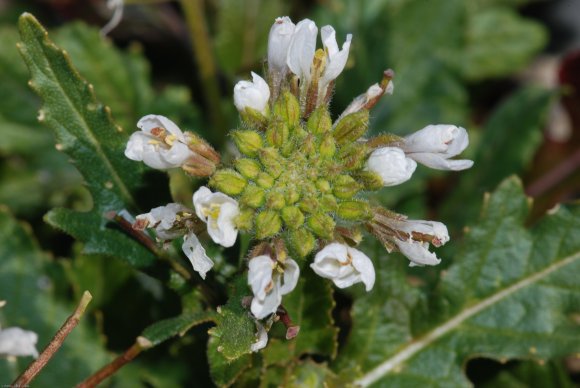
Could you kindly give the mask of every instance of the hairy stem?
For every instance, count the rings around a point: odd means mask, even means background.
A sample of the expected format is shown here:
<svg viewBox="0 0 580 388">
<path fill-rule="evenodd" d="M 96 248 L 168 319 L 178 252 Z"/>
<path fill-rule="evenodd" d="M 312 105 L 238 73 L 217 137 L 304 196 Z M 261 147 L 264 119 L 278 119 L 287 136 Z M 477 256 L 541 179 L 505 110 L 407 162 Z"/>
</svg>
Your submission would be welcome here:
<svg viewBox="0 0 580 388">
<path fill-rule="evenodd" d="M 73 314 L 68 318 L 36 360 L 26 368 L 26 370 L 11 384 L 18 387 L 28 386 L 30 383 L 45 366 L 58 350 L 66 338 L 78 324 L 88 305 L 92 299 L 92 295 L 87 291 L 85 291 L 80 301 Z"/>
<path fill-rule="evenodd" d="M 76 388 L 87 388 L 95 386 L 118 371 L 118 370 L 131 361 L 144 350 L 148 349 L 153 346 L 150 341 L 143 337 L 138 337 L 135 343 L 127 350 L 110 363 L 106 365 L 98 371 L 77 385 Z"/>
</svg>

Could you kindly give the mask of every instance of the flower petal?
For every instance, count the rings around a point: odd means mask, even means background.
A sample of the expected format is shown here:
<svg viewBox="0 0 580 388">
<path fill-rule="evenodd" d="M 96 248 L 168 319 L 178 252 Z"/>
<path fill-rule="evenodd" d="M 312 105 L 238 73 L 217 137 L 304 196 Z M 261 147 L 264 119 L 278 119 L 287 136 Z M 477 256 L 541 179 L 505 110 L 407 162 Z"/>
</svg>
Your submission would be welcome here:
<svg viewBox="0 0 580 388">
<path fill-rule="evenodd" d="M 316 47 L 316 40 L 318 29 L 313 21 L 308 19 L 304 19 L 297 24 L 288 49 L 287 60 L 287 65 L 294 74 L 308 82 L 310 81 L 311 76 L 310 71 Z"/>
<path fill-rule="evenodd" d="M 365 288 L 367 292 L 373 288 L 375 281 L 375 272 L 373 264 L 369 257 L 362 252 L 354 248 L 349 248 L 349 252 L 352 258 L 352 266 L 360 273 L 361 281 L 365 284 Z"/>
<path fill-rule="evenodd" d="M 251 352 L 256 352 L 266 347 L 268 340 L 268 336 L 267 332 L 264 327 L 260 322 L 256 321 L 255 320 L 255 324 L 257 329 L 256 337 L 257 335 L 257 341 L 251 345 Z"/>
<path fill-rule="evenodd" d="M 289 258 L 284 262 L 285 268 L 283 275 L 283 281 L 280 287 L 280 294 L 283 295 L 290 293 L 296 286 L 299 278 L 300 270 L 298 264 L 292 259 Z"/>
<path fill-rule="evenodd" d="M 443 154 L 433 153 L 412 153 L 407 156 L 419 163 L 431 168 L 441 170 L 447 170 L 458 171 L 468 169 L 472 167 L 474 162 L 470 160 L 458 160 L 448 159 L 441 155 Z"/>
<path fill-rule="evenodd" d="M 256 299 L 263 301 L 266 297 L 268 288 L 271 287 L 273 267 L 273 260 L 268 256 L 262 255 L 252 258 L 249 262 L 248 282 Z"/>
<path fill-rule="evenodd" d="M 30 356 L 37 358 L 39 354 L 35 346 L 38 340 L 38 336 L 35 332 L 24 330 L 18 327 L 11 327 L 1 330 L 0 331 L 0 355 L 11 356 Z"/>
<path fill-rule="evenodd" d="M 396 240 L 395 242 L 401 253 L 407 257 L 411 261 L 410 266 L 436 265 L 440 263 L 441 260 L 433 253 L 428 250 L 428 244 L 426 243 L 418 242 L 410 239 L 405 241 Z"/>
<path fill-rule="evenodd" d="M 383 147 L 378 149 L 377 149 L 370 155 L 366 166 L 367 170 L 375 172 L 381 176 L 384 186 L 392 186 L 400 184 L 410 179 L 416 168 L 416 162 L 405 155 L 405 153 L 400 148 L 394 147 Z"/>
<path fill-rule="evenodd" d="M 188 235 L 184 236 L 184 241 L 182 245 L 182 249 L 190 261 L 195 271 L 199 273 L 204 280 L 207 272 L 212 268 L 214 264 L 212 260 L 207 256 L 205 250 L 199 241 L 195 234 L 190 232 Z"/>
</svg>

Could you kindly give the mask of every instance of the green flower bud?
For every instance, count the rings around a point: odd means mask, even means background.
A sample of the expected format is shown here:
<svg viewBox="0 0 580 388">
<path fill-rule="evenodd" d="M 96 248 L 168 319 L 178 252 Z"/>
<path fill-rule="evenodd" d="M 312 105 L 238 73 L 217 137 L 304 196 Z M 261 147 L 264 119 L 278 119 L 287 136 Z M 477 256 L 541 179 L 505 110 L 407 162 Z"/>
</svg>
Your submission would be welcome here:
<svg viewBox="0 0 580 388">
<path fill-rule="evenodd" d="M 331 135 L 326 135 L 322 140 L 319 147 L 319 152 L 322 157 L 326 159 L 330 159 L 331 158 L 335 155 L 336 149 L 336 143 L 334 139 Z"/>
<path fill-rule="evenodd" d="M 260 160 L 270 175 L 275 178 L 279 177 L 282 172 L 283 172 L 282 159 L 280 155 L 275 148 L 269 147 L 263 149 L 259 151 L 258 155 Z"/>
<path fill-rule="evenodd" d="M 281 192 L 271 191 L 267 196 L 266 204 L 268 208 L 276 210 L 282 209 L 286 204 L 285 201 L 284 196 Z"/>
<path fill-rule="evenodd" d="M 344 144 L 356 141 L 358 139 L 366 132 L 368 126 L 369 114 L 368 110 L 365 109 L 358 112 L 352 113 L 342 118 L 338 123 L 333 132 L 333 135 L 338 144 Z"/>
<path fill-rule="evenodd" d="M 339 157 L 342 161 L 344 167 L 348 170 L 355 170 L 359 169 L 363 167 L 367 159 L 369 149 L 365 144 L 353 142 L 342 147 L 339 152 Z"/>
<path fill-rule="evenodd" d="M 288 187 L 286 190 L 286 202 L 289 204 L 293 204 L 297 202 L 300 198 L 300 193 L 297 187 L 293 185 L 293 186 Z"/>
<path fill-rule="evenodd" d="M 261 170 L 260 164 L 256 161 L 252 159 L 246 158 L 241 158 L 234 161 L 235 168 L 245 177 L 249 179 L 255 179 Z"/>
<path fill-rule="evenodd" d="M 262 239 L 276 235 L 280 231 L 282 226 L 282 222 L 278 212 L 270 210 L 266 210 L 259 213 L 256 217 L 255 221 L 256 239 Z"/>
<path fill-rule="evenodd" d="M 332 125 L 332 121 L 326 105 L 321 105 L 313 111 L 309 118 L 307 122 L 307 127 L 310 132 L 316 135 L 322 134 L 327 132 L 331 129 Z"/>
<path fill-rule="evenodd" d="M 287 123 L 281 120 L 273 120 L 270 124 L 266 131 L 266 138 L 269 144 L 277 148 L 281 148 L 288 140 L 290 131 L 289 130 Z"/>
<path fill-rule="evenodd" d="M 274 178 L 267 173 L 265 172 L 260 172 L 256 178 L 256 180 L 255 180 L 258 185 L 259 186 L 263 188 L 268 189 L 272 187 L 274 183 Z"/>
<path fill-rule="evenodd" d="M 293 230 L 289 232 L 289 237 L 288 246 L 301 258 L 305 257 L 314 249 L 315 245 L 315 239 L 313 235 L 307 229 L 303 228 L 298 228 L 300 229 Z"/>
<path fill-rule="evenodd" d="M 256 156 L 258 152 L 263 146 L 263 141 L 262 137 L 258 132 L 251 130 L 238 130 L 232 132 L 232 136 L 235 143 L 237 147 L 241 153 L 247 156 Z"/>
<path fill-rule="evenodd" d="M 267 117 L 270 113 L 266 111 L 266 116 L 259 111 L 249 107 L 246 107 L 240 114 L 242 120 L 248 124 L 253 127 L 261 128 L 265 126 L 267 122 Z M 268 110 L 267 106 L 266 110 Z"/>
<path fill-rule="evenodd" d="M 369 171 L 362 171 L 356 174 L 357 180 L 361 182 L 366 190 L 373 191 L 381 189 L 383 186 L 383 180 L 380 175 L 375 172 Z"/>
<path fill-rule="evenodd" d="M 333 218 L 324 213 L 315 213 L 307 220 L 307 224 L 314 233 L 320 237 L 328 240 L 332 239 L 334 232 L 335 223 Z"/>
<path fill-rule="evenodd" d="M 222 192 L 228 195 L 236 195 L 241 194 L 248 182 L 244 177 L 237 172 L 231 169 L 223 169 L 215 172 L 209 181 L 209 185 Z"/>
<path fill-rule="evenodd" d="M 303 139 L 299 147 L 306 155 L 310 155 L 312 156 L 316 150 L 316 149 L 315 145 L 316 141 L 315 137 L 311 134 L 308 134 L 305 139 Z"/>
<path fill-rule="evenodd" d="M 331 188 L 331 187 L 328 181 L 324 179 L 318 179 L 316 182 L 316 186 L 322 193 L 326 193 L 330 192 Z"/>
<path fill-rule="evenodd" d="M 290 229 L 294 229 L 298 228 L 304 224 L 304 216 L 302 212 L 296 207 L 292 206 L 287 206 L 282 209 L 281 214 L 283 220 L 286 226 Z"/>
<path fill-rule="evenodd" d="M 302 199 L 301 199 L 299 203 L 298 204 L 299 208 L 304 212 L 309 213 L 313 213 L 317 211 L 319 206 L 319 202 L 314 198 L 312 197 L 307 197 Z"/>
<path fill-rule="evenodd" d="M 337 212 L 338 216 L 346 220 L 361 221 L 371 219 L 372 215 L 371 209 L 368 203 L 361 201 L 346 201 L 339 204 Z"/>
<path fill-rule="evenodd" d="M 295 126 L 299 124 L 300 116 L 300 105 L 298 101 L 294 95 L 288 91 L 284 91 L 277 100 L 274 105 L 274 112 L 275 116 L 279 117 L 284 121 L 291 127 Z"/>
<path fill-rule="evenodd" d="M 241 210 L 239 215 L 237 216 L 235 220 L 235 224 L 238 228 L 239 229 L 243 231 L 247 231 L 251 230 L 255 213 L 253 209 L 246 208 Z"/>
<path fill-rule="evenodd" d="M 338 204 L 336 199 L 333 195 L 329 194 L 327 195 L 323 195 L 320 199 L 320 204 L 323 210 L 327 212 L 334 212 L 338 209 Z"/>
<path fill-rule="evenodd" d="M 360 184 L 349 175 L 339 175 L 333 183 L 333 192 L 336 197 L 340 199 L 350 199 L 359 192 L 360 189 L 362 188 Z"/>
<path fill-rule="evenodd" d="M 258 208 L 262 206 L 265 202 L 265 193 L 264 189 L 250 183 L 245 189 L 240 199 L 240 204 L 248 206 L 252 208 Z"/>
</svg>

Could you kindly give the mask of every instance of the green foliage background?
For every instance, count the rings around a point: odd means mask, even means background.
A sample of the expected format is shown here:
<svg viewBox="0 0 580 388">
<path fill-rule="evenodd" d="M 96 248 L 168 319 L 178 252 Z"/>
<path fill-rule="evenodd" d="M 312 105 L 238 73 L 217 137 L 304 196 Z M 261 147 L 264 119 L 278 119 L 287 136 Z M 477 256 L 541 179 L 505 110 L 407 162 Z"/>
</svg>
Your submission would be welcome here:
<svg viewBox="0 0 580 388">
<path fill-rule="evenodd" d="M 205 11 L 219 95 L 212 97 L 188 47 L 187 25 L 178 3 L 149 4 L 135 0 L 128 3 L 125 18 L 112 41 L 84 22 L 53 23 L 61 8 L 48 11 L 35 2 L 8 2 L 0 21 L 0 299 L 9 302 L 0 312 L 0 327 L 19 326 L 39 332 L 39 348 L 45 346 L 86 289 L 95 296 L 81 324 L 35 381 L 38 386 L 74 386 L 143 336 L 154 346 L 106 382 L 104 386 L 135 386 L 176 387 L 190 384 L 228 386 L 342 386 L 356 383 L 379 386 L 525 386 L 542 380 L 542 387 L 572 386 L 573 372 L 564 368 L 563 359 L 580 353 L 580 210 L 576 204 L 558 206 L 540 219 L 530 216 L 532 202 L 525 194 L 525 183 L 514 175 L 527 175 L 544 140 L 541 132 L 558 92 L 522 83 L 479 118 L 478 92 L 482 85 L 508 79 L 531 63 L 548 39 L 546 28 L 518 12 L 526 0 L 369 0 L 361 1 L 331 0 L 307 6 L 298 1 L 224 0 L 207 2 Z M 376 287 L 367 294 L 360 286 L 338 291 L 306 268 L 296 289 L 283 302 L 301 331 L 297 339 L 286 341 L 282 324 L 273 325 L 268 348 L 257 354 L 248 354 L 256 328 L 240 303 L 249 293 L 242 275 L 249 241 L 245 240 L 231 249 L 207 248 L 216 265 L 204 283 L 196 274 L 188 281 L 106 218 L 107 212 L 127 209 L 135 215 L 174 200 L 189 204 L 193 190 L 204 182 L 187 178 L 179 172 L 158 173 L 123 157 L 125 143 L 141 115 L 159 113 L 211 140 L 227 155 L 226 130 L 239 126 L 231 96 L 234 82 L 263 67 L 269 29 L 274 17 L 290 13 L 295 21 L 308 16 L 320 26 L 332 23 L 340 40 L 349 31 L 355 35 L 346 70 L 338 80 L 331 108 L 335 116 L 389 67 L 395 70 L 395 95 L 384 98 L 372 112 L 372 131 L 406 134 L 432 123 L 453 123 L 468 128 L 472 142 L 465 155 L 476 163 L 469 172 L 445 174 L 422 169 L 404 186 L 386 189 L 373 200 L 416 218 L 437 219 L 449 225 L 453 240 L 439 252 L 445 263 L 435 268 L 408 268 L 406 259 L 369 240 L 363 243 L 377 270 Z M 0 384 L 9 383 L 31 360 L 21 357 L 16 363 L 0 358 Z M 160 59 L 156 39 L 175 49 Z M 173 246 L 167 253 L 185 266 L 189 265 Z M 17 18 L 22 11 L 38 12 L 48 31 L 30 14 Z M 481 359 L 516 360 L 505 366 Z M 483 365 L 484 373 L 470 372 L 470 365 Z M 72 6 L 69 14 L 83 16 Z"/>
</svg>

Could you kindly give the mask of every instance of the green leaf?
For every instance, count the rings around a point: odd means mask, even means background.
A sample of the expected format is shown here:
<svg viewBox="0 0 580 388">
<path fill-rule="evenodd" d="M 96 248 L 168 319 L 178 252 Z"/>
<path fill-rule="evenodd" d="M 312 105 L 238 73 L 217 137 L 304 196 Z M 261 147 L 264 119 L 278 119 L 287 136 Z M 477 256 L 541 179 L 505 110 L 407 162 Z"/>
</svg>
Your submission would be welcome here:
<svg viewBox="0 0 580 388">
<path fill-rule="evenodd" d="M 29 84 L 44 101 L 39 115 L 41 120 L 55 131 L 59 149 L 69 155 L 82 175 L 93 198 L 94 206 L 90 212 L 80 213 L 65 209 L 55 209 L 46 216 L 46 221 L 84 242 L 86 253 L 97 253 L 122 257 L 136 267 L 148 266 L 155 261 L 154 255 L 130 238 L 110 225 L 104 214 L 110 211 L 116 211 L 135 206 L 131 193 L 140 184 L 142 168 L 124 157 L 123 151 L 128 136 L 112 120 L 109 109 L 96 100 L 92 85 L 84 81 L 73 67 L 67 55 L 49 40 L 47 32 L 31 14 L 24 14 L 18 19 L 22 41 L 19 45 L 20 52 L 29 68 L 32 78 Z"/>
<path fill-rule="evenodd" d="M 210 337 L 208 342 L 207 355 L 209 362 L 211 377 L 215 384 L 221 387 L 224 386 L 229 386 L 233 384 L 243 372 L 252 366 L 252 355 L 246 354 L 232 361 L 228 361 L 225 357 L 222 356 L 218 350 L 218 340 L 214 337 Z"/>
<path fill-rule="evenodd" d="M 206 312 L 196 312 L 194 313 L 186 313 L 176 317 L 163 320 L 155 323 L 146 328 L 142 333 L 142 337 L 146 338 L 151 342 L 154 347 L 177 335 L 182 336 L 192 328 L 206 322 L 215 321 L 215 314 Z"/>
<path fill-rule="evenodd" d="M 242 300 L 246 297 L 252 295 L 246 283 L 247 281 L 245 276 L 239 276 L 234 283 L 227 304 L 218 308 L 218 313 L 216 317 L 216 327 L 212 328 L 209 332 L 213 337 L 217 338 L 216 344 L 219 349 L 219 353 L 229 362 L 233 361 L 251 352 L 251 346 L 256 340 L 255 334 L 256 330 L 254 319 L 251 318 L 249 310 L 243 307 Z"/>
<path fill-rule="evenodd" d="M 481 388 L 493 388 L 497 387 L 512 388 L 543 387 L 541 388 L 572 388 L 575 386 L 562 363 L 556 362 L 541 363 L 529 361 L 516 363 L 516 365 L 500 372 L 490 380 L 481 384 Z"/>
<path fill-rule="evenodd" d="M 468 80 L 476 80 L 488 77 L 495 77 L 507 75 L 525 66 L 540 49 L 545 45 L 547 38 L 544 28 L 538 23 L 524 19 L 511 10 L 503 8 L 493 8 L 472 13 L 467 34 L 467 45 L 463 73 Z"/>
<path fill-rule="evenodd" d="M 501 360 L 516 358 L 527 358 L 541 360 L 572 354 L 580 349 L 579 325 L 573 320 L 580 304 L 580 286 L 577 281 L 580 265 L 580 207 L 577 205 L 555 209 L 529 230 L 523 226 L 530 204 L 518 179 L 510 178 L 503 182 L 493 194 L 487 198 L 480 223 L 470 228 L 462 248 L 455 261 L 446 272 L 428 302 L 402 303 L 400 309 L 388 309 L 394 298 L 387 298 L 382 306 L 377 307 L 364 299 L 357 299 L 358 308 L 353 309 L 353 327 L 349 345 L 350 353 L 345 355 L 362 361 L 362 375 L 356 382 L 364 386 L 375 383 L 379 386 L 400 387 L 423 385 L 444 386 L 471 386 L 463 373 L 462 367 L 469 358 L 480 356 Z M 383 310 L 382 324 L 369 331 L 364 307 Z M 350 343 L 366 336 L 372 336 L 372 346 L 353 347 Z M 388 326 L 405 336 L 379 336 L 378 331 Z M 376 284 L 388 282 L 381 272 Z"/>
<path fill-rule="evenodd" d="M 491 190 L 510 174 L 523 174 L 531 161 L 542 140 L 542 127 L 546 119 L 550 104 L 555 92 L 531 87 L 519 90 L 511 96 L 494 112 L 485 125 L 475 153 L 474 165 L 470 170 L 462 172 L 459 183 L 450 197 L 444 207 L 444 218 L 459 226 L 464 225 L 467 221 L 475 218 L 480 205 L 480 197 L 486 190 Z M 461 203 L 462 211 L 457 213 L 456 208 L 457 203 Z"/>
<path fill-rule="evenodd" d="M 42 252 L 30 233 L 28 225 L 19 224 L 4 208 L 0 208 L 0 299 L 7 301 L 7 305 L 0 310 L 0 324 L 2 328 L 16 326 L 36 332 L 39 337 L 37 347 L 40 351 L 47 345 L 57 331 L 74 309 L 73 305 L 56 300 L 54 296 L 55 283 L 45 274 L 53 265 L 48 255 Z M 33 382 L 38 386 L 73 386 L 114 358 L 105 351 L 101 338 L 88 324 L 89 320 L 85 316 L 64 342 L 62 346 Z M 0 358 L 0 383 L 8 384 L 33 360 L 28 357 L 19 357 L 14 368 L 6 358 Z M 114 379 L 119 382 L 126 372 L 122 371 Z"/>
</svg>

